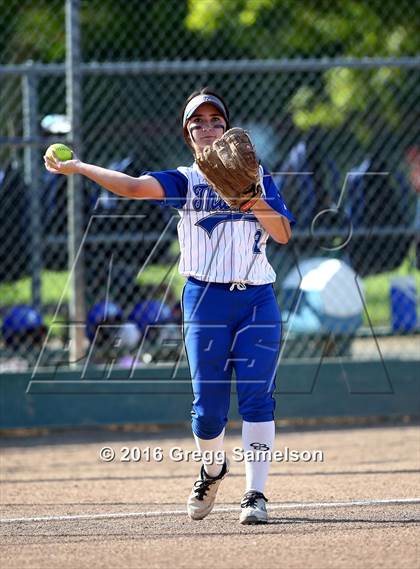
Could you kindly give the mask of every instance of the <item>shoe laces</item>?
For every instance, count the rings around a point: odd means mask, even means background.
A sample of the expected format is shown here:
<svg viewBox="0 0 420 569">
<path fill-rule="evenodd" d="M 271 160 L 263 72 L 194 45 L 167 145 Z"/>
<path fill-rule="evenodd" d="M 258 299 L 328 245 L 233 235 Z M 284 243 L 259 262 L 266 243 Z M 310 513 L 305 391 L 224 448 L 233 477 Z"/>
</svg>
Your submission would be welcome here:
<svg viewBox="0 0 420 569">
<path fill-rule="evenodd" d="M 194 493 L 195 493 L 198 500 L 203 500 L 207 493 L 211 485 L 216 482 L 216 479 L 203 479 L 201 480 L 197 480 L 194 484 Z"/>
<path fill-rule="evenodd" d="M 226 473 L 227 468 L 225 463 L 222 468 L 221 473 L 217 477 L 213 478 L 207 476 L 203 467 L 201 471 L 201 479 L 196 481 L 194 484 L 194 492 L 198 500 L 203 500 L 209 490 L 210 486 L 222 478 Z"/>
<path fill-rule="evenodd" d="M 262 499 L 266 502 L 268 502 L 268 500 L 264 495 L 263 493 L 255 491 L 250 491 L 245 493 L 242 499 L 241 503 L 241 507 L 243 508 L 252 507 L 256 507 L 258 499 Z"/>
</svg>

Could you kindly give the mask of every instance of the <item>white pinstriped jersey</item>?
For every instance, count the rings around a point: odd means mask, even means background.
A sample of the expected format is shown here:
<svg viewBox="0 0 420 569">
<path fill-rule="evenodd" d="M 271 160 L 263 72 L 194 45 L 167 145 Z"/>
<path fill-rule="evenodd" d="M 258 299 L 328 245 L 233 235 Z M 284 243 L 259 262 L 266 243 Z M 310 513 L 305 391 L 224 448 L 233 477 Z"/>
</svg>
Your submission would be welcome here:
<svg viewBox="0 0 420 569">
<path fill-rule="evenodd" d="M 180 273 L 185 276 L 191 276 L 203 281 L 223 283 L 238 282 L 257 285 L 272 283 L 276 280 L 276 275 L 266 256 L 266 245 L 269 235 L 252 213 L 233 212 L 208 184 L 195 162 L 191 167 L 180 167 L 174 171 L 150 173 L 158 179 L 165 190 L 167 203 L 178 208 L 180 219 L 177 226 L 181 254 L 179 269 Z M 263 195 L 271 206 L 293 222 L 293 217 L 287 209 L 270 176 L 263 176 Z M 176 177 L 176 192 L 172 184 L 172 179 L 167 176 Z M 276 204 L 272 204 L 267 198 L 274 193 L 273 198 Z M 261 177 L 265 173 L 260 166 Z"/>
</svg>

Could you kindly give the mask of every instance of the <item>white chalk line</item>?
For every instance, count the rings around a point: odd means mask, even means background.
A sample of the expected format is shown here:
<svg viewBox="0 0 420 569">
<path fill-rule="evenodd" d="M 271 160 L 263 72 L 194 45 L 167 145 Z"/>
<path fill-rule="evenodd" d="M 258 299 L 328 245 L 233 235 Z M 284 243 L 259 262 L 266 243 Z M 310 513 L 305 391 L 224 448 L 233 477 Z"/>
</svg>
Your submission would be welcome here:
<svg viewBox="0 0 420 569">
<path fill-rule="evenodd" d="M 0 519 L 0 523 L 6 524 L 20 522 L 39 522 L 84 520 L 127 518 L 137 517 L 142 518 L 172 516 L 186 516 L 188 511 L 184 510 L 170 510 L 143 512 L 123 512 L 95 514 L 82 514 L 34 517 L 8 518 L 4 518 Z M 367 500 L 340 502 L 302 502 L 279 504 L 269 504 L 267 507 L 268 511 L 281 510 L 310 509 L 321 509 L 389 505 L 420 504 L 420 498 L 401 498 L 399 499 L 389 499 Z M 213 509 L 212 514 L 223 513 L 233 513 L 241 511 L 239 506 L 232 507 L 217 507 Z"/>
</svg>

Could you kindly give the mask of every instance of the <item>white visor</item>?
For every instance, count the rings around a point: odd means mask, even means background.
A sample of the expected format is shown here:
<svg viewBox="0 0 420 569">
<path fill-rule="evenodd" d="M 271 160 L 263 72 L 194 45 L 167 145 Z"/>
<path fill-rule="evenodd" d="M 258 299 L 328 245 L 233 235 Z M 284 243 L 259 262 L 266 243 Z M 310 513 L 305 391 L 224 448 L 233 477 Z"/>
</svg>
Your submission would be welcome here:
<svg viewBox="0 0 420 569">
<path fill-rule="evenodd" d="M 183 126 L 184 128 L 188 120 L 193 114 L 197 109 L 200 106 L 205 103 L 209 103 L 213 105 L 221 111 L 221 113 L 227 122 L 228 122 L 226 109 L 222 101 L 217 97 L 213 95 L 207 94 L 200 94 L 193 98 L 187 105 L 184 112 L 183 117 Z"/>
</svg>

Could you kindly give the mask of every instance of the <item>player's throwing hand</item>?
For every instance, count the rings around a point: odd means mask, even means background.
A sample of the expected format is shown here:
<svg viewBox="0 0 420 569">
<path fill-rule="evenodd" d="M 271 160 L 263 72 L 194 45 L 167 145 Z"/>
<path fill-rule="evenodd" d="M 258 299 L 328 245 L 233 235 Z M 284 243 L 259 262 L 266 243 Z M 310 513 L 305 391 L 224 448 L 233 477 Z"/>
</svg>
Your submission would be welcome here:
<svg viewBox="0 0 420 569">
<path fill-rule="evenodd" d="M 52 173 L 59 174 L 64 174 L 66 175 L 78 173 L 78 168 L 81 161 L 76 157 L 69 160 L 60 160 L 55 152 L 48 155 L 46 153 L 43 158 L 44 158 L 44 163 L 47 170 Z"/>
</svg>

